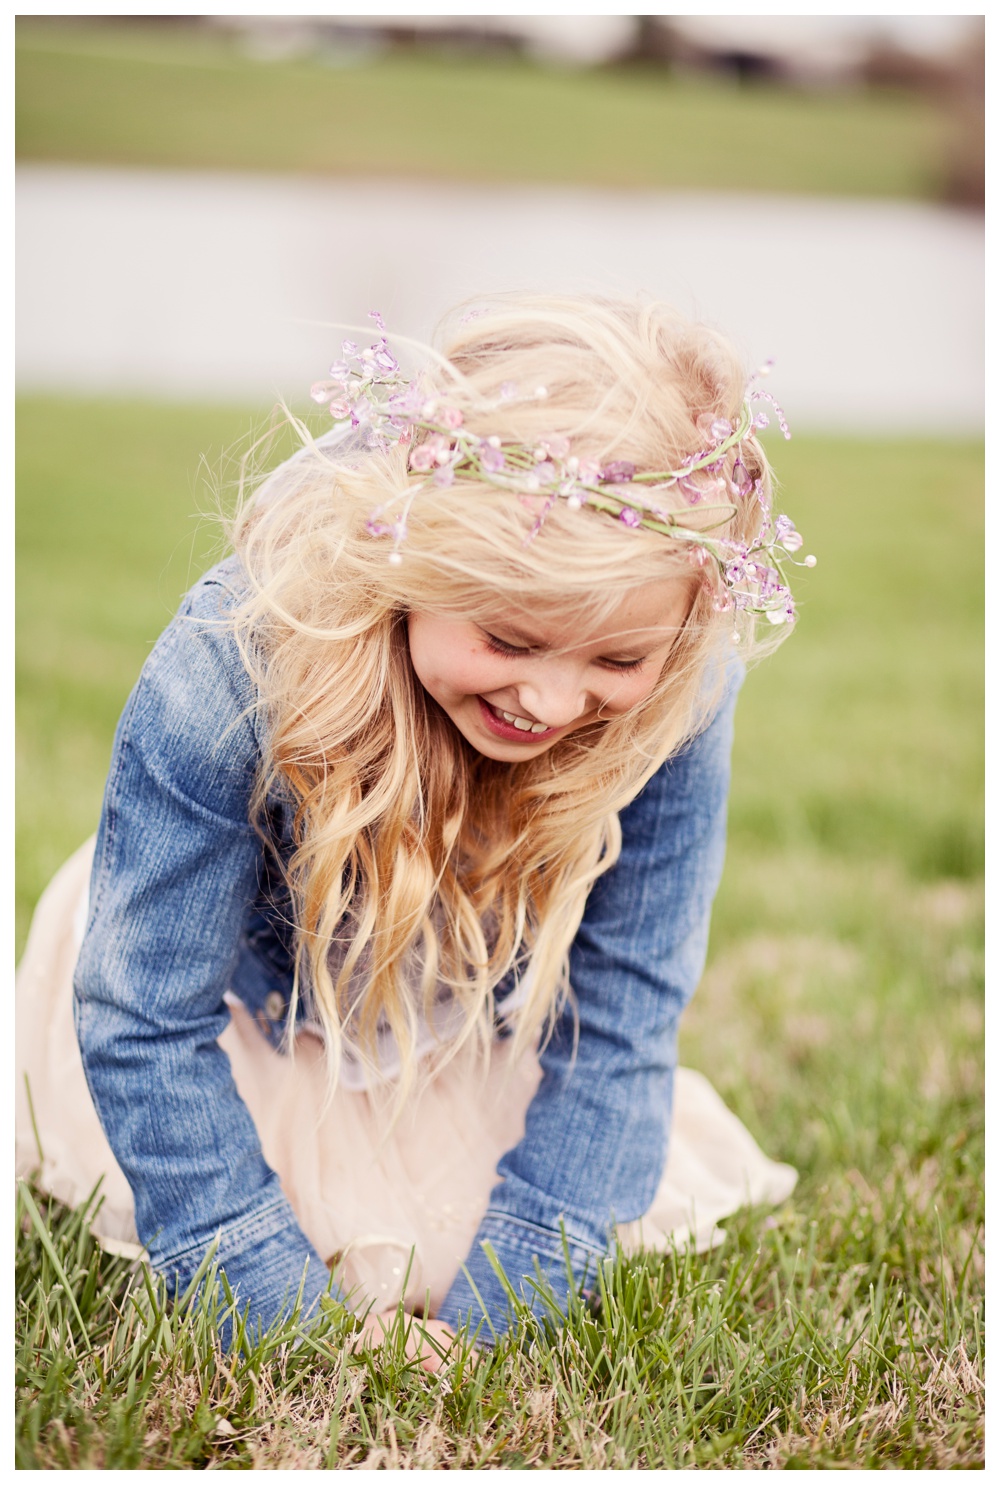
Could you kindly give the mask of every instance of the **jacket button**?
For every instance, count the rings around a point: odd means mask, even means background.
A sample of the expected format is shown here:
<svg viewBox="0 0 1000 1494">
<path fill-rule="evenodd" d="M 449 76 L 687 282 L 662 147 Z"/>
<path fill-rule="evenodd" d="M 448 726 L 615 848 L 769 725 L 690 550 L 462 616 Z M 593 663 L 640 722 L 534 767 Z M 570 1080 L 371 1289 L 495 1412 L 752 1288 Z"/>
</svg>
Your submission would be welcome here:
<svg viewBox="0 0 1000 1494">
<path fill-rule="evenodd" d="M 267 1017 L 274 1022 L 280 1021 L 285 1015 L 285 1004 L 284 999 L 280 992 L 273 990 L 266 996 L 264 1007 Z"/>
</svg>

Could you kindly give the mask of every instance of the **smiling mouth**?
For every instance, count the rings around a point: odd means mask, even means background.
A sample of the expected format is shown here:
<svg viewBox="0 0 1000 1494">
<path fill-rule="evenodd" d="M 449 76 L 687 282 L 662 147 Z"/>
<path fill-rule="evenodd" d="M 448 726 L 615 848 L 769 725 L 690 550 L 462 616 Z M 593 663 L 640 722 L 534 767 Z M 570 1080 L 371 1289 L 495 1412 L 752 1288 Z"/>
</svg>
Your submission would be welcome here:
<svg viewBox="0 0 1000 1494">
<path fill-rule="evenodd" d="M 517 716 L 498 708 L 493 707 L 494 712 L 505 721 L 522 731 L 537 734 L 551 729 L 546 725 L 528 718 Z"/>
<path fill-rule="evenodd" d="M 518 741 L 537 741 L 555 732 L 555 728 L 494 706 L 482 696 L 478 697 L 485 722 L 494 732 L 510 740 Z"/>
</svg>

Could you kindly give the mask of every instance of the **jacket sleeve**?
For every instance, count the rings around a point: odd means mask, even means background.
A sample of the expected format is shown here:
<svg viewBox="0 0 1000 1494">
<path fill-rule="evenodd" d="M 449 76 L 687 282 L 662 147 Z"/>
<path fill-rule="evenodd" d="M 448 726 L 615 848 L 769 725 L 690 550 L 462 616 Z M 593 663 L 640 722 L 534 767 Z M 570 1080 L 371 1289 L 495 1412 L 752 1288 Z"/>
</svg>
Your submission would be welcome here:
<svg viewBox="0 0 1000 1494">
<path fill-rule="evenodd" d="M 133 1192 L 137 1230 L 157 1268 L 183 1289 L 211 1246 L 251 1323 L 272 1322 L 303 1288 L 307 1311 L 328 1286 L 328 1271 L 296 1221 L 276 1176 L 263 1159 L 257 1133 L 217 1041 L 229 1018 L 224 999 L 235 963 L 244 913 L 256 892 L 259 842 L 248 820 L 249 797 L 259 757 L 252 687 L 224 615 L 231 593 L 209 578 L 198 585 L 153 651 L 119 723 L 98 835 L 88 925 L 75 976 L 75 1017 L 86 1076 L 101 1122 Z"/>
<path fill-rule="evenodd" d="M 579 1021 L 575 1058 L 572 1014 L 565 1011 L 540 1058 L 543 1078 L 527 1113 L 524 1138 L 500 1160 L 496 1187 L 471 1249 L 442 1306 L 441 1316 L 450 1323 L 466 1322 L 487 1341 L 506 1329 L 509 1300 L 482 1247 L 488 1242 L 517 1294 L 531 1304 L 540 1267 L 557 1302 L 565 1303 L 568 1291 L 567 1252 L 577 1287 L 591 1286 L 614 1224 L 640 1218 L 653 1201 L 667 1158 L 678 1019 L 701 977 L 707 946 L 710 910 L 723 865 L 733 716 L 741 671 L 734 663 L 728 692 L 710 724 L 683 751 L 665 763 L 621 815 L 622 849 L 618 862 L 594 885 L 570 957 L 570 979 Z"/>
</svg>

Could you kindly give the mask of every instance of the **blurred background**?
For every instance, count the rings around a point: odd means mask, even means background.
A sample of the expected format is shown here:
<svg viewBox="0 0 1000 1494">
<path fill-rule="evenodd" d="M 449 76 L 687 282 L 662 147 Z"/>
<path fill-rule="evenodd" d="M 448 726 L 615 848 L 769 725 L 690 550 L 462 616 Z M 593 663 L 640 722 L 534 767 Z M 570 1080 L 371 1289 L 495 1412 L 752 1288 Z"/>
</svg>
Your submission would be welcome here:
<svg viewBox="0 0 1000 1494">
<path fill-rule="evenodd" d="M 975 16 L 298 16 L 20 17 L 17 22 L 18 754 L 18 941 L 46 879 L 95 826 L 115 722 L 146 653 L 186 587 L 223 548 L 213 508 L 231 497 L 239 456 L 281 396 L 299 411 L 340 344 L 332 323 L 359 323 L 377 306 L 394 332 L 423 339 L 455 299 L 500 288 L 582 287 L 659 295 L 732 333 L 752 366 L 769 356 L 794 439 L 771 447 L 787 507 L 821 564 L 803 580 L 799 630 L 744 688 L 734 770 L 730 856 L 716 916 L 710 967 L 685 1034 L 687 1060 L 703 1065 L 768 1146 L 825 1188 L 852 1167 L 877 1180 L 916 1156 L 963 1156 L 977 1132 L 981 1074 L 983 17 Z"/>
</svg>

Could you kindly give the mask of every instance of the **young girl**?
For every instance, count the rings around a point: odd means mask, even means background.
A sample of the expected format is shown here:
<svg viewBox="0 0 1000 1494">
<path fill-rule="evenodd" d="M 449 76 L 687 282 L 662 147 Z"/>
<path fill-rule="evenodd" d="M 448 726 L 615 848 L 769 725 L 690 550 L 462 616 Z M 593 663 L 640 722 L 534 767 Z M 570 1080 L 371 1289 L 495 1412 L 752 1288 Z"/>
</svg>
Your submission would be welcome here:
<svg viewBox="0 0 1000 1494">
<path fill-rule="evenodd" d="M 468 1322 L 486 1343 L 506 1329 L 508 1300 L 485 1245 L 529 1304 L 542 1274 L 557 1299 L 592 1282 L 614 1230 L 626 1248 L 710 1238 L 716 1222 L 741 1204 L 786 1198 L 795 1173 L 767 1160 L 704 1079 L 675 1068 L 677 1021 L 700 976 L 722 860 L 731 726 L 743 655 L 782 636 L 794 615 L 786 570 L 801 542 L 786 516 L 772 517 L 770 476 L 757 431 L 768 421 L 729 344 L 659 304 L 522 296 L 455 316 L 440 355 L 407 380 L 381 328 L 363 349 L 350 341 L 315 394 L 338 423 L 267 477 L 237 516 L 232 555 L 195 585 L 150 656 L 118 727 L 98 836 L 61 871 L 37 911 L 18 986 L 19 1073 L 28 1073 L 42 1157 L 20 1083 L 20 1166 L 41 1165 L 41 1185 L 74 1204 L 103 1177 L 99 1227 L 115 1240 L 144 1243 L 155 1266 L 183 1289 L 212 1247 L 243 1309 L 265 1325 L 291 1306 L 301 1285 L 308 1313 L 334 1278 L 359 1310 L 430 1305 L 440 1334 Z"/>
</svg>

